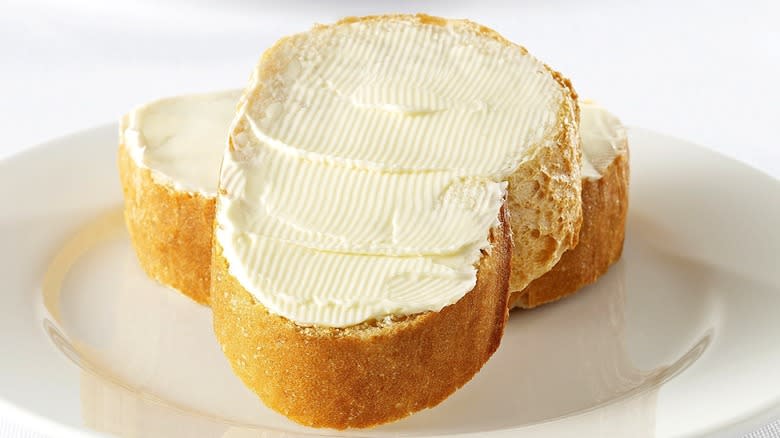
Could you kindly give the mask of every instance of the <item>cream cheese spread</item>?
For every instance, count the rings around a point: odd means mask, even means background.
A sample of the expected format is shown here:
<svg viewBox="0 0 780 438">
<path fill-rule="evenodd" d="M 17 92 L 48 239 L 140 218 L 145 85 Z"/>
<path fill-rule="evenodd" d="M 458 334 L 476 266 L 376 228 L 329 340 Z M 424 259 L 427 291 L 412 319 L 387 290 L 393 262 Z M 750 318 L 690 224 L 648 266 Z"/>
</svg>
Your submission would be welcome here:
<svg viewBox="0 0 780 438">
<path fill-rule="evenodd" d="M 164 98 L 138 107 L 123 117 L 120 126 L 120 139 L 137 165 L 151 170 L 155 182 L 173 187 L 177 190 L 195 193 L 210 197 L 215 197 L 219 176 L 219 166 L 226 144 L 229 124 L 235 114 L 236 105 L 241 94 L 240 89 L 220 92 Z"/>
<path fill-rule="evenodd" d="M 580 128 L 581 141 L 583 150 L 582 169 L 582 178 L 593 179 L 600 179 L 607 168 L 614 160 L 617 155 L 626 153 L 627 139 L 627 132 L 618 118 L 599 105 L 589 100 L 580 100 L 581 117 Z"/>
</svg>

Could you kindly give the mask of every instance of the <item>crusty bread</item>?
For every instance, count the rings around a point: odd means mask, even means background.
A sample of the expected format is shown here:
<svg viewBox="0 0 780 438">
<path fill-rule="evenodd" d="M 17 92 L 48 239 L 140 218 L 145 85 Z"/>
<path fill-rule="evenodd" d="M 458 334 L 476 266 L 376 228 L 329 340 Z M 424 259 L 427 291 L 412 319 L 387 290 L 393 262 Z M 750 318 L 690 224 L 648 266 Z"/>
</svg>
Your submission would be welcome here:
<svg viewBox="0 0 780 438">
<path fill-rule="evenodd" d="M 374 321 L 346 328 L 302 327 L 281 316 L 271 314 L 248 293 L 229 272 L 219 246 L 214 251 L 212 308 L 216 336 L 235 373 L 271 408 L 304 425 L 339 429 L 368 427 L 404 417 L 416 411 L 436 405 L 472 378 L 498 347 L 506 322 L 511 238 L 503 217 L 502 226 L 491 231 L 492 248 L 480 259 L 476 287 L 457 302 L 438 312 L 428 312 L 395 319 L 391 322 Z"/>
<path fill-rule="evenodd" d="M 215 208 L 215 198 L 196 193 L 180 191 L 169 185 L 156 181 L 149 169 L 140 167 L 130 155 L 124 144 L 120 144 L 118 156 L 119 173 L 124 196 L 124 214 L 131 241 L 141 266 L 149 276 L 162 284 L 172 287 L 201 304 L 208 304 L 213 220 Z"/>
<path fill-rule="evenodd" d="M 628 157 L 628 146 L 624 143 L 615 158 L 607 167 L 600 179 L 583 179 L 582 191 L 583 221 L 579 237 L 579 244 L 574 248 L 564 253 L 560 260 L 550 271 L 533 281 L 522 291 L 513 291 L 510 300 L 510 306 L 531 308 L 560 299 L 574 293 L 584 286 L 594 282 L 621 256 L 625 232 L 625 223 L 628 205 L 629 162 Z"/>
<path fill-rule="evenodd" d="M 231 275 L 217 238 L 214 243 L 211 298 L 216 336 L 237 376 L 271 408 L 304 425 L 337 429 L 367 427 L 399 419 L 421 409 L 434 406 L 471 379 L 497 348 L 504 328 L 508 302 L 511 258 L 516 257 L 521 271 L 515 283 L 522 287 L 555 264 L 563 252 L 575 245 L 581 222 L 580 189 L 580 155 L 576 96 L 569 82 L 549 69 L 559 86 L 562 102 L 558 115 L 556 133 L 545 144 L 535 145 L 529 157 L 509 180 L 508 198 L 500 214 L 500 225 L 490 231 L 491 248 L 484 251 L 478 265 L 476 287 L 458 301 L 440 311 L 385 318 L 344 328 L 304 327 L 268 311 Z M 284 39 L 265 52 L 239 105 L 263 108 L 262 84 L 273 84 L 289 56 L 281 51 L 296 41 L 294 37 Z M 333 26 L 373 20 L 405 20 L 415 23 L 464 26 L 505 44 L 511 44 L 493 31 L 470 22 L 452 21 L 423 15 L 409 16 L 394 15 L 344 19 Z M 229 141 L 250 131 L 245 121 L 236 119 Z M 513 205 L 520 205 L 515 216 L 506 213 Z M 514 252 L 512 241 L 523 243 Z"/>
</svg>

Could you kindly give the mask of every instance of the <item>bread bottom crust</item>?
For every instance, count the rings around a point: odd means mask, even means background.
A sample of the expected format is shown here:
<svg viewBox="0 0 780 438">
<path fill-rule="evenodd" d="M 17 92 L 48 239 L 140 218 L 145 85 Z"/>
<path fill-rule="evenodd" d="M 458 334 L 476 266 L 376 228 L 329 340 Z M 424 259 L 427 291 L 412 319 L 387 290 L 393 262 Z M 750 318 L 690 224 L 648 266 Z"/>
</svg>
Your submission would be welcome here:
<svg viewBox="0 0 780 438">
<path fill-rule="evenodd" d="M 129 154 L 125 146 L 120 144 L 118 156 L 119 173 L 124 195 L 124 215 L 131 242 L 141 266 L 148 276 L 162 284 L 174 288 L 200 304 L 208 305 L 210 285 L 211 242 L 216 199 L 195 193 L 178 191 L 169 186 L 157 183 L 149 169 L 139 167 Z"/>
<path fill-rule="evenodd" d="M 602 178 L 595 180 L 583 180 L 582 191 L 583 220 L 577 246 L 565 252 L 559 261 L 549 272 L 534 280 L 522 291 L 513 291 L 509 301 L 511 307 L 531 308 L 558 300 L 574 293 L 584 286 L 594 282 L 609 269 L 612 264 L 619 259 L 622 253 L 628 204 L 629 166 L 627 154 L 620 154 L 606 169 Z"/>
<path fill-rule="evenodd" d="M 216 336 L 235 373 L 270 408 L 303 425 L 338 429 L 370 427 L 402 418 L 422 409 L 437 405 L 474 376 L 497 348 L 503 333 L 507 315 L 508 285 L 511 251 L 511 238 L 502 208 L 502 226 L 491 230 L 492 248 L 484 253 L 478 265 L 477 282 L 474 289 L 457 302 L 439 311 L 394 318 L 392 322 L 373 321 L 346 328 L 302 327 L 283 317 L 270 313 L 250 295 L 228 271 L 228 264 L 216 242 L 214 248 L 211 302 Z"/>
</svg>

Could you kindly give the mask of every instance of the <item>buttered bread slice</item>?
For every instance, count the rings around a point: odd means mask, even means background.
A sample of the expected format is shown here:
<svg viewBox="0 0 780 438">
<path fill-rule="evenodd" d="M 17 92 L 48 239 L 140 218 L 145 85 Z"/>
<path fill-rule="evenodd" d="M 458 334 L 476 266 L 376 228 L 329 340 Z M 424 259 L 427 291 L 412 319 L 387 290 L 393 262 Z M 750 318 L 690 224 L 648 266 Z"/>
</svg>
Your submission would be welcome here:
<svg viewBox="0 0 780 438">
<path fill-rule="evenodd" d="M 224 150 L 230 121 L 234 116 L 240 90 L 166 98 L 137 107 L 121 119 L 118 162 L 125 203 L 124 215 L 131 240 L 141 266 L 149 276 L 161 283 L 177 290 L 201 304 L 208 304 L 213 220 L 220 161 Z"/>
<path fill-rule="evenodd" d="M 160 277 L 160 271 L 174 276 L 173 280 L 161 282 L 172 286 L 202 303 L 207 303 L 211 240 L 203 238 L 203 226 L 210 224 L 216 195 L 219 169 L 228 125 L 234 114 L 240 89 L 202 94 L 166 98 L 138 107 L 126 116 L 121 130 L 120 155 L 125 162 L 123 169 L 126 174 L 150 172 L 156 183 L 147 183 L 147 188 L 162 184 L 186 205 L 184 221 L 201 224 L 200 230 L 194 229 L 188 237 L 181 233 L 162 233 L 163 227 L 127 221 L 130 229 L 140 228 L 156 236 L 163 242 L 171 240 L 171 235 L 178 236 L 178 245 L 188 245 L 188 250 L 166 262 L 163 257 L 151 258 L 154 253 L 134 239 L 138 254 L 152 277 Z M 591 101 L 580 100 L 582 149 L 583 222 L 577 247 L 565 253 L 555 267 L 520 291 L 514 291 L 509 305 L 530 308 L 562 298 L 597 280 L 620 257 L 624 235 L 624 225 L 628 202 L 628 152 L 626 131 L 615 116 Z M 169 203 L 154 202 L 158 198 L 150 196 L 153 190 L 141 190 L 139 205 L 159 215 L 169 215 L 164 209 Z M 188 196 L 204 199 L 200 202 L 186 202 Z M 166 253 L 175 254 L 172 246 Z M 198 252 L 209 256 L 197 257 Z"/>
<path fill-rule="evenodd" d="M 281 40 L 264 53 L 241 100 L 222 163 L 216 211 L 211 302 L 216 335 L 236 374 L 271 408 L 300 423 L 317 427 L 366 427 L 391 421 L 437 404 L 472 378 L 498 347 L 507 314 L 511 258 L 519 258 L 517 285 L 551 269 L 563 252 L 575 245 L 581 221 L 578 108 L 571 84 L 521 48 L 488 29 L 470 22 L 425 16 L 395 15 L 347 19 Z M 507 215 L 514 204 L 527 208 Z"/>
<path fill-rule="evenodd" d="M 547 273 L 533 281 L 521 291 L 514 291 L 510 299 L 510 306 L 531 308 L 563 298 L 596 281 L 621 256 L 625 233 L 625 223 L 628 204 L 629 165 L 627 132 L 618 119 L 604 108 L 590 101 L 580 101 L 581 117 L 580 130 L 583 150 L 582 173 L 582 193 L 583 221 L 577 246 L 563 254 L 559 262 Z"/>
</svg>

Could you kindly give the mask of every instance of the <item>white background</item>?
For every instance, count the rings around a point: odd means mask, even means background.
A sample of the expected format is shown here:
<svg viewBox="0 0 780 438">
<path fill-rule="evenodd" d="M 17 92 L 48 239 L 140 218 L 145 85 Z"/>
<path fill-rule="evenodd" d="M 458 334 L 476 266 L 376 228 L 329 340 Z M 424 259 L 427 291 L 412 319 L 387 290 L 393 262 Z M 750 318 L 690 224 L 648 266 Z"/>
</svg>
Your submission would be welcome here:
<svg viewBox="0 0 780 438">
<path fill-rule="evenodd" d="M 580 94 L 605 104 L 627 124 L 644 127 L 702 144 L 780 178 L 780 47 L 780 1 L 719 2 L 715 1 L 571 1 L 561 0 L 501 2 L 455 0 L 445 1 L 274 1 L 229 0 L 218 3 L 201 0 L 116 2 L 92 0 L 58 1 L 32 1 L 0 0 L 0 159 L 56 136 L 113 121 L 132 106 L 161 96 L 242 86 L 263 49 L 281 36 L 308 28 L 313 22 L 329 22 L 346 15 L 386 12 L 427 12 L 443 16 L 472 18 L 525 45 L 531 52 L 571 79 Z M 0 433 L 10 425 L 0 418 Z"/>
</svg>

